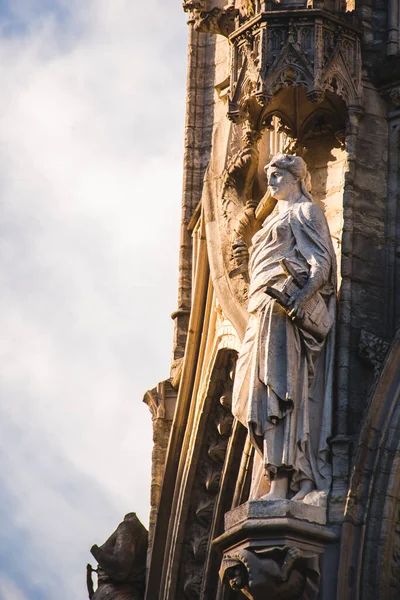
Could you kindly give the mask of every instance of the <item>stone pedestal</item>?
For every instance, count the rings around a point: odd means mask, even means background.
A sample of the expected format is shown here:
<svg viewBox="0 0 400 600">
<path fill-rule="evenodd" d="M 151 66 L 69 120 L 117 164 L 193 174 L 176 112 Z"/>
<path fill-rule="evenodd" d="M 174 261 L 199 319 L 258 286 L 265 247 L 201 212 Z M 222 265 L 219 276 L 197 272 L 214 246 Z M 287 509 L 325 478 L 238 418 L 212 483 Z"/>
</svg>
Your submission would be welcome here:
<svg viewBox="0 0 400 600">
<path fill-rule="evenodd" d="M 214 548 L 222 554 L 220 577 L 224 585 L 252 600 L 314 600 L 317 596 L 320 584 L 320 560 L 327 546 L 336 540 L 336 534 L 326 526 L 326 508 L 288 500 L 280 501 L 270 501 L 254 500 L 246 503 L 227 513 L 225 517 L 225 533 L 214 540 Z"/>
</svg>

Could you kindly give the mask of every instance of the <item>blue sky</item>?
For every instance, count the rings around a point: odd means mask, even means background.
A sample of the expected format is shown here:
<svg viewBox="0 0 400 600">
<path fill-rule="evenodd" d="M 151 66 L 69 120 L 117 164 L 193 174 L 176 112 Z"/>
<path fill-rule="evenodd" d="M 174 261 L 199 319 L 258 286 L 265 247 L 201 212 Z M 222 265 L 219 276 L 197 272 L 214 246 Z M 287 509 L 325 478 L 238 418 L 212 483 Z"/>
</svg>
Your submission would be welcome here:
<svg viewBox="0 0 400 600">
<path fill-rule="evenodd" d="M 85 567 L 92 543 L 102 543 L 128 511 L 136 511 L 146 525 L 149 508 L 151 422 L 147 407 L 141 402 L 145 391 L 168 377 L 172 345 L 172 322 L 168 316 L 176 308 L 179 226 L 182 175 L 187 29 L 180 2 L 156 0 L 148 4 L 126 0 L 71 0 L 63 2 L 32 0 L 0 1 L 0 330 L 0 600 L 85 600 Z"/>
<path fill-rule="evenodd" d="M 80 28 L 74 13 L 74 2 L 49 0 L 1 0 L 0 7 L 1 29 L 3 37 L 18 38 L 22 40 L 31 32 L 35 30 L 40 22 L 44 23 L 53 20 L 58 28 L 58 37 L 66 35 L 64 40 L 73 39 Z"/>
</svg>

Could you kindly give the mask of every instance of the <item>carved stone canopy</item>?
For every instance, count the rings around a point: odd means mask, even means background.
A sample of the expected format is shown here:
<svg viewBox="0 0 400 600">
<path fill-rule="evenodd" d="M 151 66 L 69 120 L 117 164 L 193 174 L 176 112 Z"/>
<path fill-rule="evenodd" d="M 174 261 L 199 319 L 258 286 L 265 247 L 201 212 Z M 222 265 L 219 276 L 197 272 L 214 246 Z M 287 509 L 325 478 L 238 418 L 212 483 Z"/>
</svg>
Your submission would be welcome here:
<svg viewBox="0 0 400 600">
<path fill-rule="evenodd" d="M 347 106 L 362 106 L 361 34 L 353 12 L 343 12 L 343 3 L 332 0 L 290 0 L 258 2 L 249 1 L 229 2 L 222 8 L 204 0 L 186 0 L 183 8 L 190 13 L 189 21 L 197 31 L 223 35 L 229 39 L 231 46 L 231 62 L 230 85 L 228 97 L 228 118 L 236 123 L 248 121 L 253 128 L 262 108 L 267 106 L 281 90 L 290 87 L 303 87 L 310 101 L 320 103 L 328 91 L 342 98 Z"/>
<path fill-rule="evenodd" d="M 228 117 L 236 122 L 247 118 L 257 111 L 257 104 L 261 107 L 268 105 L 280 90 L 289 87 L 302 87 L 311 101 L 320 103 L 328 90 L 343 99 L 347 106 L 361 105 L 362 99 L 360 43 L 357 29 L 323 11 L 311 10 L 305 11 L 280 11 L 261 13 L 233 32 L 229 38 L 232 44 L 231 78 L 228 111 Z"/>
</svg>

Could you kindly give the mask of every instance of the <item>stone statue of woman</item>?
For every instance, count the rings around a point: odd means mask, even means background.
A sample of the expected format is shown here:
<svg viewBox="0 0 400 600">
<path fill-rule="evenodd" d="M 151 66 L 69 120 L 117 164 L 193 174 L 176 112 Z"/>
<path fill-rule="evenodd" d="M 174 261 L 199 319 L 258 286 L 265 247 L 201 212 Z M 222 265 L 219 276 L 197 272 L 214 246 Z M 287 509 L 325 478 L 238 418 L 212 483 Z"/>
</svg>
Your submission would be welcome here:
<svg viewBox="0 0 400 600">
<path fill-rule="evenodd" d="M 270 490 L 262 499 L 273 500 L 286 498 L 301 501 L 313 490 L 329 492 L 331 472 L 328 457 L 328 438 L 331 433 L 333 349 L 336 304 L 336 260 L 326 219 L 320 207 L 314 203 L 309 193 L 309 174 L 305 163 L 301 157 L 279 154 L 265 168 L 271 196 L 278 201 L 275 208 L 252 239 L 248 260 L 249 277 L 248 308 L 250 316 L 238 360 L 234 384 L 232 409 L 234 416 L 248 428 L 250 438 L 270 482 Z"/>
</svg>

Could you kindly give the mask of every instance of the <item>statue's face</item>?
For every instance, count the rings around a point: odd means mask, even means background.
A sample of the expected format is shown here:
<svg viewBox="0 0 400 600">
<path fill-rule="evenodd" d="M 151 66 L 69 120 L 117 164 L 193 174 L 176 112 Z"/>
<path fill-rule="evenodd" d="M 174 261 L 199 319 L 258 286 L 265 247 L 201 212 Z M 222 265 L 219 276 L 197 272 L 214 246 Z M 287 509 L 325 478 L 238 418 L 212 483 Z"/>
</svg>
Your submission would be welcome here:
<svg viewBox="0 0 400 600">
<path fill-rule="evenodd" d="M 229 581 L 231 588 L 235 591 L 240 591 L 244 586 L 245 585 L 242 574 L 242 569 L 239 567 L 235 567 L 235 568 L 231 570 L 233 571 L 230 575 Z"/>
<path fill-rule="evenodd" d="M 286 170 L 273 166 L 267 169 L 267 178 L 270 191 L 272 197 L 278 200 L 283 200 L 292 192 L 299 187 L 299 179 Z"/>
</svg>

